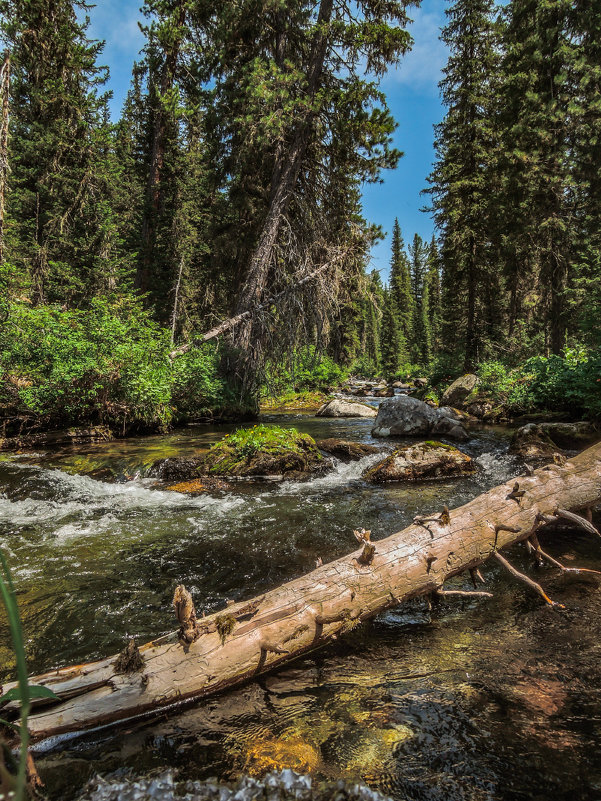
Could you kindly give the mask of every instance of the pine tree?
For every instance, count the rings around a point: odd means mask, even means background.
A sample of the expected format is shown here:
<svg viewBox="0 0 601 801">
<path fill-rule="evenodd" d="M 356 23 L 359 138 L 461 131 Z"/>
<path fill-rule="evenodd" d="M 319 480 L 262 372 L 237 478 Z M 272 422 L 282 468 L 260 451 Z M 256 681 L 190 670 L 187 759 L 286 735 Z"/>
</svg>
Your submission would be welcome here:
<svg viewBox="0 0 601 801">
<path fill-rule="evenodd" d="M 490 155 L 495 145 L 493 86 L 498 63 L 497 41 L 491 0 L 456 0 L 447 11 L 448 21 L 441 37 L 451 51 L 441 84 L 442 97 L 447 109 L 446 117 L 436 130 L 437 161 L 429 180 L 436 223 L 441 233 L 443 269 L 443 340 L 457 359 L 462 352 L 465 370 L 472 370 L 483 353 L 484 326 L 480 299 L 494 265 L 489 262 L 490 221 L 489 206 L 492 176 Z"/>
<path fill-rule="evenodd" d="M 398 317 L 402 333 L 406 343 L 410 343 L 413 338 L 414 306 L 414 299 L 411 289 L 411 281 L 409 264 L 398 219 L 395 218 L 392 235 L 392 249 L 390 267 L 390 286 L 398 312 Z"/>
<path fill-rule="evenodd" d="M 384 377 L 389 381 L 398 377 L 403 358 L 403 353 L 405 345 L 398 321 L 398 313 L 392 292 L 389 288 L 384 291 L 384 299 L 381 326 L 381 366 Z"/>
<path fill-rule="evenodd" d="M 508 279 L 512 288 L 512 317 L 517 318 L 521 275 L 525 274 L 526 288 L 530 290 L 537 282 L 540 292 L 538 314 L 549 349 L 558 354 L 564 346 L 567 323 L 566 291 L 574 255 L 573 183 L 570 173 L 568 140 L 572 123 L 571 82 L 567 65 L 573 45 L 567 33 L 567 20 L 572 0 L 514 0 L 506 10 L 507 22 L 504 34 L 506 52 L 502 68 L 503 148 L 508 160 L 503 170 L 505 205 L 513 207 L 506 216 L 505 240 L 508 248 Z"/>
<path fill-rule="evenodd" d="M 440 347 L 442 311 L 440 269 L 440 256 L 436 239 L 433 235 L 428 249 L 427 262 L 427 269 L 425 279 L 427 290 L 427 314 L 429 322 L 431 335 L 431 347 L 433 354 L 437 353 Z"/>
<path fill-rule="evenodd" d="M 84 2 L 65 0 L 4 0 L 0 5 L 3 41 L 11 54 L 12 67 L 9 151 L 10 177 L 7 201 L 7 256 L 30 282 L 33 301 L 40 303 L 48 299 L 70 303 L 84 300 L 105 284 L 105 273 L 111 274 L 118 259 L 115 221 L 110 208 L 110 192 L 118 180 L 117 165 L 111 157 L 111 128 L 108 122 L 107 95 L 98 91 L 107 78 L 107 70 L 96 64 L 103 44 L 89 40 L 86 34 L 88 21 L 79 22 L 75 11 L 88 8 Z"/>
</svg>

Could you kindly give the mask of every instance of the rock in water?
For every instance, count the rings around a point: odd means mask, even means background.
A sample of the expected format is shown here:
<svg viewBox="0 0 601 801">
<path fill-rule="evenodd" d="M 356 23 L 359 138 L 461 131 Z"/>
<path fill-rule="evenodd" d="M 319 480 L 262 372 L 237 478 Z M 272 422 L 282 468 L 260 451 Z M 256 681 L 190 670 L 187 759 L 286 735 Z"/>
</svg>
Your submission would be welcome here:
<svg viewBox="0 0 601 801">
<path fill-rule="evenodd" d="M 578 450 L 600 438 L 601 432 L 591 423 L 583 421 L 572 423 L 530 423 L 520 428 L 515 432 L 510 447 L 510 452 L 525 458 L 540 458 L 552 455 L 559 449 Z"/>
<path fill-rule="evenodd" d="M 319 449 L 345 462 L 357 461 L 366 456 L 380 452 L 381 448 L 369 444 L 332 438 L 328 438 L 317 443 Z"/>
<path fill-rule="evenodd" d="M 356 402 L 334 399 L 323 405 L 317 412 L 317 416 L 338 418 L 345 417 L 376 417 L 377 412 L 373 407 Z"/>
<path fill-rule="evenodd" d="M 400 395 L 384 401 L 379 408 L 372 433 L 376 437 L 401 436 L 420 436 L 432 434 L 440 435 L 461 441 L 468 440 L 468 434 L 460 421 L 460 417 L 449 407 L 433 408 L 421 400 L 404 395 Z"/>
<path fill-rule="evenodd" d="M 466 374 L 452 383 L 442 395 L 441 402 L 441 406 L 461 406 L 465 400 L 475 388 L 478 383 L 478 377 L 473 374 Z"/>
<path fill-rule="evenodd" d="M 370 481 L 377 482 L 400 481 L 411 481 L 469 474 L 475 469 L 471 458 L 452 446 L 437 442 L 427 441 L 406 446 L 397 450 L 383 461 L 366 471 L 363 477 Z"/>
</svg>

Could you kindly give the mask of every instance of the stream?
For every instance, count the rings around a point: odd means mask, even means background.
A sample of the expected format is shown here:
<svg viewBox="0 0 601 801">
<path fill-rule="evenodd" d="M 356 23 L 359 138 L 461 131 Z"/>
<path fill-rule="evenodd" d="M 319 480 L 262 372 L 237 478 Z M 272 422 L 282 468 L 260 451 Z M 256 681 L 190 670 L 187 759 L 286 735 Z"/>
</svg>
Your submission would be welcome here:
<svg viewBox="0 0 601 801">
<path fill-rule="evenodd" d="M 51 799 L 69 801 L 93 774 L 131 769 L 135 774 L 171 765 L 185 778 L 235 779 L 244 772 L 259 776 L 272 769 L 291 767 L 319 778 L 360 780 L 396 800 L 434 801 L 518 799 L 601 800 L 601 704 L 600 583 L 596 576 L 563 578 L 555 569 L 539 569 L 537 578 L 566 611 L 547 607 L 493 564 L 483 568 L 493 600 L 443 600 L 430 611 L 419 598 L 362 625 L 322 651 L 220 696 L 119 729 L 99 731 L 45 747 L 35 758 Z M 129 634 L 142 643 L 176 627 L 171 602 L 175 585 L 183 582 L 192 593 L 198 611 L 223 609 L 227 600 L 244 600 L 314 568 L 317 557 L 329 561 L 355 548 L 352 529 L 365 526 L 376 540 L 401 530 L 417 515 L 457 506 L 520 472 L 520 464 L 508 453 L 509 431 L 499 427 L 475 428 L 463 449 L 475 459 L 479 471 L 472 477 L 408 485 L 369 485 L 360 474 L 377 456 L 348 464 L 338 463 L 333 473 L 305 482 L 237 482 L 232 491 L 189 496 L 166 490 L 147 474 L 156 458 L 190 455 L 206 449 L 235 426 L 190 426 L 168 435 L 117 441 L 62 450 L 0 455 L 0 541 L 13 572 L 26 638 L 30 673 L 117 653 Z M 372 419 L 328 419 L 297 412 L 262 415 L 262 422 L 294 427 L 319 439 L 332 437 L 387 444 L 371 438 Z M 546 541 L 548 552 L 567 563 L 601 569 L 601 543 L 573 531 Z M 0 681 L 12 676 L 14 667 L 6 619 L 0 612 Z M 532 573 L 526 553 L 515 547 L 512 563 Z"/>
</svg>

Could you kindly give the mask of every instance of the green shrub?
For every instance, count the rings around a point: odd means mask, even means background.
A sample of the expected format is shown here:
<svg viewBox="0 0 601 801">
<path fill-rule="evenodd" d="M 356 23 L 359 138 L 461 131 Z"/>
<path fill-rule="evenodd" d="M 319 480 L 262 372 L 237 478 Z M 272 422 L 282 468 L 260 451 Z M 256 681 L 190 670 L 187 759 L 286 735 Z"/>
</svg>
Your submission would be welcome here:
<svg viewBox="0 0 601 801">
<path fill-rule="evenodd" d="M 0 328 L 0 402 L 6 414 L 29 414 L 45 418 L 50 425 L 105 423 L 120 427 L 141 425 L 159 429 L 167 427 L 174 417 L 185 418 L 230 405 L 234 401 L 218 371 L 219 357 L 216 348 L 208 345 L 195 349 L 172 361 L 168 357 L 171 346 L 169 333 L 154 322 L 135 297 L 123 297 L 113 301 L 95 300 L 87 310 L 69 310 L 56 306 L 31 307 L 23 303 L 10 304 L 8 321 Z"/>
<path fill-rule="evenodd" d="M 326 391 L 331 387 L 344 382 L 348 377 L 348 370 L 339 366 L 326 354 L 320 353 L 313 345 L 297 349 L 286 362 L 268 363 L 265 373 L 265 383 L 263 391 L 266 395 L 281 395 L 289 391 L 315 390 Z"/>
<path fill-rule="evenodd" d="M 482 363 L 478 368 L 479 384 L 476 392 L 488 395 L 506 406 L 512 414 L 543 410 L 564 412 L 574 415 L 601 417 L 601 353 L 589 352 L 581 348 L 565 349 L 563 356 L 533 357 L 517 368 L 508 368 L 499 362 Z"/>
</svg>

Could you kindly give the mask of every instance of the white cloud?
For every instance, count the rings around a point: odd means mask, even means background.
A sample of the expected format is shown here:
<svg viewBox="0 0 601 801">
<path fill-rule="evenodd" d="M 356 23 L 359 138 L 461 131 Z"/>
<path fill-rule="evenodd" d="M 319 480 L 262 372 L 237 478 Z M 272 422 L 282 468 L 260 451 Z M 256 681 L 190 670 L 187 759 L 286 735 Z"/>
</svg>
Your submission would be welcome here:
<svg viewBox="0 0 601 801">
<path fill-rule="evenodd" d="M 436 0 L 410 11 L 414 20 L 408 29 L 414 40 L 413 48 L 402 60 L 399 66 L 388 72 L 386 80 L 392 84 L 399 84 L 410 87 L 420 92 L 427 92 L 433 94 L 438 94 L 438 83 L 441 78 L 441 70 L 446 64 L 448 53 L 445 45 L 440 40 L 440 30 L 445 22 L 442 4 Z"/>
<path fill-rule="evenodd" d="M 90 37 L 106 41 L 105 52 L 110 50 L 116 53 L 131 55 L 137 54 L 143 43 L 143 36 L 138 27 L 138 20 L 143 19 L 139 9 L 139 0 L 99 0 L 89 13 L 91 22 L 89 30 Z"/>
</svg>

